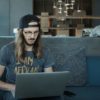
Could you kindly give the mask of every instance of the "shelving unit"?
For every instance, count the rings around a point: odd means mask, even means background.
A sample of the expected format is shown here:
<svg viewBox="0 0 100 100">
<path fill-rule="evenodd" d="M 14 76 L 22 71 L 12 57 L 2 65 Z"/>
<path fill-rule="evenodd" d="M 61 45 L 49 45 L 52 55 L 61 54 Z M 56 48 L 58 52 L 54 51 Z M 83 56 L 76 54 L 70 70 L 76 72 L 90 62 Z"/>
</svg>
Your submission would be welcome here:
<svg viewBox="0 0 100 100">
<path fill-rule="evenodd" d="M 82 36 L 82 32 L 83 28 L 92 28 L 90 27 L 86 27 L 85 24 L 88 24 L 86 23 L 84 24 L 84 20 L 88 20 L 86 21 L 93 20 L 100 20 L 100 16 L 67 16 L 65 21 L 61 21 L 57 20 L 55 16 L 47 16 L 47 17 L 45 16 L 47 20 L 48 17 L 48 22 L 47 21 L 46 19 L 46 24 L 47 22 L 48 24 L 44 26 L 47 26 L 43 28 L 48 30 L 48 34 L 52 34 L 61 35 L 59 34 L 63 35 L 61 34 L 72 36 Z M 44 17 L 42 16 L 43 17 L 39 16 L 38 16 L 40 19 Z M 55 23 L 52 21 L 55 20 Z M 53 24 L 57 23 L 56 24 L 56 25 Z M 71 26 L 70 24 L 71 22 Z M 45 32 L 44 33 L 45 35 Z M 54 33 L 55 32 L 57 33 Z"/>
<path fill-rule="evenodd" d="M 67 16 L 66 19 L 100 19 L 100 16 Z M 50 16 L 47 18 L 57 18 L 54 16 Z M 42 17 L 38 15 L 37 15 L 40 19 Z"/>
</svg>

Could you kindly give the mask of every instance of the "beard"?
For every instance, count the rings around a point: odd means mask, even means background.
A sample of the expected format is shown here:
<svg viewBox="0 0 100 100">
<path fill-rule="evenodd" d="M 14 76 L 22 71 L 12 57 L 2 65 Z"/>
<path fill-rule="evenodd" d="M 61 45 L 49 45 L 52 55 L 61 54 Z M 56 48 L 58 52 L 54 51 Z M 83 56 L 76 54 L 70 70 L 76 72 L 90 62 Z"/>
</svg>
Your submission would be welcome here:
<svg viewBox="0 0 100 100">
<path fill-rule="evenodd" d="M 28 43 L 25 39 L 25 44 L 29 46 L 33 46 L 35 44 L 33 43 Z"/>
<path fill-rule="evenodd" d="M 33 46 L 35 42 L 35 39 L 32 39 L 32 38 L 28 40 L 26 40 L 24 37 L 24 43 L 28 46 Z M 32 43 L 28 42 L 29 41 L 34 41 Z"/>
</svg>

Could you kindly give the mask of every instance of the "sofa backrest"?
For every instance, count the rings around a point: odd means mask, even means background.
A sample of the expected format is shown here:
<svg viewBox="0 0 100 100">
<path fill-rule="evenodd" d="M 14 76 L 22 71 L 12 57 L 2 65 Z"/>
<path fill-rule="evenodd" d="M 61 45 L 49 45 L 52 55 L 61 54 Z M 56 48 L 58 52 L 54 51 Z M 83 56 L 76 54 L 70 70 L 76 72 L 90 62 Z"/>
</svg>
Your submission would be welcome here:
<svg viewBox="0 0 100 100">
<path fill-rule="evenodd" d="M 61 70 L 59 71 L 69 70 L 71 72 L 70 79 L 69 78 L 67 86 L 80 86 L 87 85 L 88 83 L 90 86 L 92 82 L 92 85 L 100 85 L 100 84 L 95 83 L 100 81 L 98 80 L 100 79 L 96 80 L 94 78 L 95 78 L 92 73 L 91 72 L 91 61 L 89 59 L 94 56 L 100 56 L 100 48 L 99 44 L 100 40 L 99 38 L 75 38 L 59 37 L 44 37 L 43 36 L 42 41 L 44 45 L 45 46 L 50 49 L 51 53 L 52 54 L 53 54 L 55 61 L 55 69 L 56 71 Z M 4 45 L 13 40 L 15 38 L 13 37 L 0 37 L 0 48 Z M 99 76 L 100 76 L 99 72 L 97 71 Z M 98 66 L 100 64 L 96 65 Z M 93 77 L 94 77 L 93 80 L 92 77 Z M 95 59 L 94 62 L 95 64 Z M 95 67 L 94 65 L 93 68 Z M 99 69 L 94 69 L 97 70 Z"/>
</svg>

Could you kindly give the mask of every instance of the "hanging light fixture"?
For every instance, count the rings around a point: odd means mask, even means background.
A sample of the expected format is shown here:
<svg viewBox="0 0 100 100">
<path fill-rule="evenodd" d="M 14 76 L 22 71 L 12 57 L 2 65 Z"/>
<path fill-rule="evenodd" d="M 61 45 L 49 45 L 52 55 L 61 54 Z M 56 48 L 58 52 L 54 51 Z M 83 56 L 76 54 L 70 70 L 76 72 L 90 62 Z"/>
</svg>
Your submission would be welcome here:
<svg viewBox="0 0 100 100">
<path fill-rule="evenodd" d="M 55 15 L 57 19 L 61 20 L 65 20 L 67 15 L 68 17 L 69 15 L 68 11 L 69 9 L 73 10 L 74 9 L 75 1 L 76 0 L 69 0 L 71 1 L 67 0 L 63 1 L 64 0 L 54 0 L 53 5 L 54 15 Z"/>
</svg>

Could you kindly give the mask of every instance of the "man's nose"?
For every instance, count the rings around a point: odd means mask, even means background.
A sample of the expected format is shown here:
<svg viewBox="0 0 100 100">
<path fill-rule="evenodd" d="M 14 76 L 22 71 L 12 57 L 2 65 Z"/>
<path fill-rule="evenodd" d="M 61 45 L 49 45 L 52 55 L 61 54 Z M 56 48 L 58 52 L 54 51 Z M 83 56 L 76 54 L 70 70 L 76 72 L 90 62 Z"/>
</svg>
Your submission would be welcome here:
<svg viewBox="0 0 100 100">
<path fill-rule="evenodd" d="M 32 32 L 31 37 L 34 37 L 36 35 L 33 33 Z"/>
</svg>

